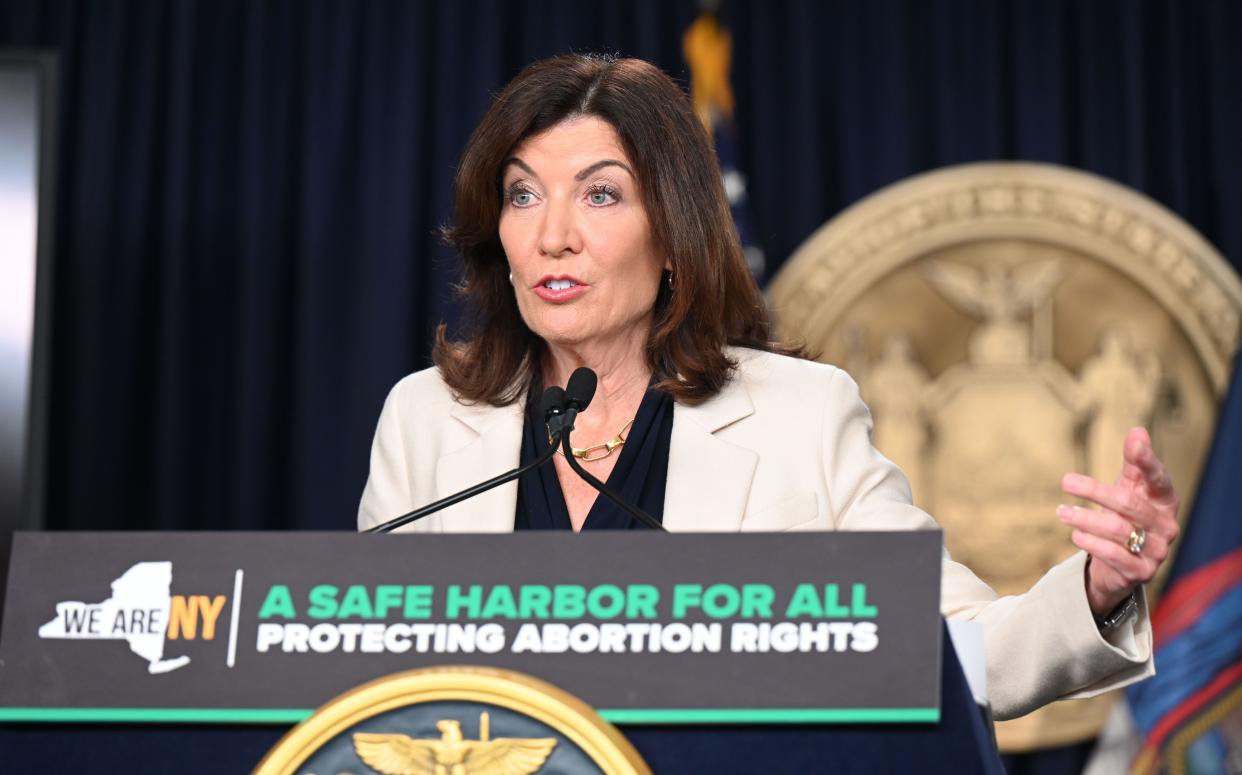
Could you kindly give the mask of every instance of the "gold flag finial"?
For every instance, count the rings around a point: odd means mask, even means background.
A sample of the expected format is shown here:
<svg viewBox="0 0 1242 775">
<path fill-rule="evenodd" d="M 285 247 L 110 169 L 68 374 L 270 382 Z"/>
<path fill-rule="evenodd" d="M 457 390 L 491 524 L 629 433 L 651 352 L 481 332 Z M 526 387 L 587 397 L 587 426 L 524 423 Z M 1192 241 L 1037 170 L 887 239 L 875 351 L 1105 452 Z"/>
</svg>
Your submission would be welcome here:
<svg viewBox="0 0 1242 775">
<path fill-rule="evenodd" d="M 734 107 L 734 99 L 729 81 L 732 43 L 730 34 L 721 24 L 714 13 L 704 11 L 690 26 L 683 37 L 683 53 L 691 71 L 691 96 L 695 111 L 707 129 L 711 133 L 713 111 L 726 118 L 732 118 Z"/>
</svg>

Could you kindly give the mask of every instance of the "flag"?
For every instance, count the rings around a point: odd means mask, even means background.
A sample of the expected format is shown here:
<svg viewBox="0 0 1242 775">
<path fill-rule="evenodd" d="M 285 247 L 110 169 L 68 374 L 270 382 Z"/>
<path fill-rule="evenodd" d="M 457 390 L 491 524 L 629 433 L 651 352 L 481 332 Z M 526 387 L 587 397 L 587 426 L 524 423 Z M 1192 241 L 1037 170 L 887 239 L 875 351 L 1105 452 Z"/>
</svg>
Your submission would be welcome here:
<svg viewBox="0 0 1242 775">
<path fill-rule="evenodd" d="M 1133 716 L 1144 743 L 1132 769 L 1138 775 L 1162 772 L 1191 775 L 1242 773 L 1242 358 L 1237 358 L 1229 391 L 1191 517 L 1184 532 L 1165 591 L 1152 618 L 1157 676 L 1127 689 Z"/>
<path fill-rule="evenodd" d="M 704 12 L 689 27 L 683 37 L 683 53 L 691 71 L 691 96 L 695 110 L 714 142 L 723 182 L 748 267 L 757 281 L 762 282 L 766 272 L 765 255 L 756 238 L 747 193 L 746 179 L 740 168 L 740 157 L 737 141 L 737 128 L 734 122 L 734 100 L 729 78 L 732 47 L 731 37 L 713 12 Z"/>
</svg>

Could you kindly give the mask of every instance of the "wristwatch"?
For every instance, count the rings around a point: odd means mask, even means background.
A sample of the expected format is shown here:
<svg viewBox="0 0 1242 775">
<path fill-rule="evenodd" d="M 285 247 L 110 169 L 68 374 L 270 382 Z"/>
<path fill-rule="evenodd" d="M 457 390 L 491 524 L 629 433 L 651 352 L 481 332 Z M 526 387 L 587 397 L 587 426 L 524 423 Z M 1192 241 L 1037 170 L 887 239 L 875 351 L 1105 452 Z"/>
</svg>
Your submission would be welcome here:
<svg viewBox="0 0 1242 775">
<path fill-rule="evenodd" d="M 1138 607 L 1138 601 L 1136 591 L 1132 590 L 1128 598 L 1120 604 L 1104 618 L 1095 620 L 1101 633 L 1106 633 L 1116 628 L 1129 617 Z"/>
</svg>

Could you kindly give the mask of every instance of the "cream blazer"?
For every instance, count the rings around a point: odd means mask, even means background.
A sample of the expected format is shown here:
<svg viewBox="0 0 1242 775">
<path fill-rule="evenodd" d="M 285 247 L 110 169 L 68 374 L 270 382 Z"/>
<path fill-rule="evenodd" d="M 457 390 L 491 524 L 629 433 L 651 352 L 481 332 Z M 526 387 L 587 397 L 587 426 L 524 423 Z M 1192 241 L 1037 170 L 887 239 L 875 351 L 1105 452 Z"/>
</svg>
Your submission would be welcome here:
<svg viewBox="0 0 1242 775">
<path fill-rule="evenodd" d="M 730 349 L 739 367 L 721 393 L 699 406 L 675 405 L 663 523 L 672 532 L 847 530 L 911 530 L 937 527 L 932 517 L 913 506 L 906 476 L 871 446 L 871 417 L 852 378 L 832 366 L 752 350 Z M 1099 633 L 1085 597 L 1085 554 L 1081 552 L 1053 568 L 1025 594 L 1000 598 L 967 568 L 944 555 L 941 610 L 946 617 L 979 621 L 984 625 L 989 696 L 997 718 L 1017 717 L 1055 699 L 1092 696 L 1154 674 L 1151 630 L 1145 599 L 1135 616 L 1104 638 Z M 357 525 L 367 528 L 518 466 L 524 407 L 457 403 L 435 369 L 408 375 L 393 388 L 383 407 L 373 444 L 369 477 L 361 501 Z M 479 495 L 404 528 L 413 532 L 510 532 L 513 528 L 517 489 L 516 481 Z"/>
</svg>

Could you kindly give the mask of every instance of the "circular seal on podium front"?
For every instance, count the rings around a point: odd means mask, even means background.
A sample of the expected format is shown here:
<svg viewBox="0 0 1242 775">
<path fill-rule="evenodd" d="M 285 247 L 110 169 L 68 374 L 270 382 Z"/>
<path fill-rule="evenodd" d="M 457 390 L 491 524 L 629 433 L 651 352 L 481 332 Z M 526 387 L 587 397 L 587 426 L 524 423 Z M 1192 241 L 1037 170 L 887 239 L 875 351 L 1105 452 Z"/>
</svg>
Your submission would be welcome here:
<svg viewBox="0 0 1242 775">
<path fill-rule="evenodd" d="M 582 701 L 544 681 L 517 672 L 483 667 L 457 666 L 406 671 L 371 681 L 331 700 L 284 736 L 255 769 L 255 775 L 333 775 L 369 773 L 392 775 L 488 775 L 494 773 L 531 774 L 556 772 L 597 773 L 601 775 L 650 775 L 650 769 L 623 735 Z"/>
</svg>

